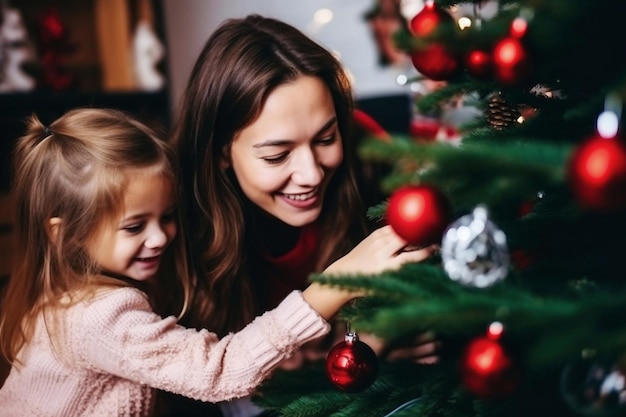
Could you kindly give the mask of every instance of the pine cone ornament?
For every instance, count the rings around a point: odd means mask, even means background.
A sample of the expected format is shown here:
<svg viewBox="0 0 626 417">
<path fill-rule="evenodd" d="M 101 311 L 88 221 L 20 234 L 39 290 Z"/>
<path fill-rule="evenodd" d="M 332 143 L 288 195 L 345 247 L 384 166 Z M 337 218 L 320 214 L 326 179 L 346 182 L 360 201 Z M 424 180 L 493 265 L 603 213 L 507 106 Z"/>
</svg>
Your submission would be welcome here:
<svg viewBox="0 0 626 417">
<path fill-rule="evenodd" d="M 486 112 L 485 110 L 485 115 L 489 123 L 494 129 L 501 130 L 515 124 L 520 123 L 521 113 L 516 108 L 512 107 L 506 103 L 500 94 L 495 94 L 490 98 Z"/>
</svg>

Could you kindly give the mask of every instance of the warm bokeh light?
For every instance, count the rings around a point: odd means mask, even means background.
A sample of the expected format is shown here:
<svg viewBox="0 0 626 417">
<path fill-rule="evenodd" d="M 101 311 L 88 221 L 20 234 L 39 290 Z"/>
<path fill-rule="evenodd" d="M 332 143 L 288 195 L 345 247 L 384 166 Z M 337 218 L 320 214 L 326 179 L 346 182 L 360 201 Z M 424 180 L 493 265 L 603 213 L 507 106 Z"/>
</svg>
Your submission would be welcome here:
<svg viewBox="0 0 626 417">
<path fill-rule="evenodd" d="M 327 8 L 321 8 L 323 9 L 318 9 L 314 14 L 313 19 L 315 23 L 316 24 L 321 26 L 327 24 L 332 21 L 334 16 L 332 10 L 331 10 Z"/>
<path fill-rule="evenodd" d="M 511 25 L 511 30 L 510 32 L 513 37 L 520 38 L 526 33 L 528 27 L 528 23 L 526 19 L 519 17 L 515 19 L 514 19 Z"/>
<path fill-rule="evenodd" d="M 408 21 L 418 13 L 424 6 L 424 0 L 401 0 L 400 5 L 400 12 L 404 18 Z"/>
<path fill-rule="evenodd" d="M 488 329 L 487 333 L 489 338 L 494 339 L 498 339 L 502 334 L 504 330 L 504 327 L 502 323 L 497 321 L 492 323 L 491 323 Z"/>
<path fill-rule="evenodd" d="M 511 64 L 515 62 L 519 59 L 520 51 L 519 45 L 516 40 L 512 39 L 505 39 L 499 44 L 500 48 L 498 50 L 497 57 L 501 63 L 506 64 Z"/>
<path fill-rule="evenodd" d="M 462 17 L 458 19 L 457 23 L 460 29 L 463 30 L 472 26 L 472 21 L 470 18 L 466 17 Z"/>
<path fill-rule="evenodd" d="M 399 74 L 396 78 L 396 83 L 399 85 L 406 85 L 408 81 L 408 79 L 407 75 L 403 74 Z"/>
</svg>

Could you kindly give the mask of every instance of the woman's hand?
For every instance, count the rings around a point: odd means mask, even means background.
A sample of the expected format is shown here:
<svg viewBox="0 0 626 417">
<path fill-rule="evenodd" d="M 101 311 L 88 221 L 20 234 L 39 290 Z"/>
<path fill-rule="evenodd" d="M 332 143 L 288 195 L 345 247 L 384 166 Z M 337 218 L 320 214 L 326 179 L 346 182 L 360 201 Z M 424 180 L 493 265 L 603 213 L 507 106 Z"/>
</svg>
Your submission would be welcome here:
<svg viewBox="0 0 626 417">
<path fill-rule="evenodd" d="M 387 361 L 404 360 L 411 360 L 420 364 L 433 364 L 438 362 L 441 348 L 441 341 L 436 338 L 433 332 L 426 332 L 409 339 L 404 340 L 400 340 L 390 344 L 375 336 L 367 333 L 359 333 L 360 340 L 367 344 L 372 348 L 379 358 Z"/>
<path fill-rule="evenodd" d="M 397 269 L 402 265 L 409 262 L 419 262 L 429 257 L 433 252 L 433 248 L 429 247 L 417 250 L 404 250 L 408 248 L 408 243 L 397 235 L 389 225 L 378 228 L 356 246 L 352 251 L 329 266 L 323 273 L 328 274 L 377 274 L 387 270 L 392 270 Z"/>
<path fill-rule="evenodd" d="M 397 269 L 404 264 L 410 262 L 419 262 L 429 257 L 433 252 L 434 248 L 430 247 L 417 250 L 407 250 L 408 243 L 397 235 L 388 224 L 374 231 L 345 256 L 336 261 L 323 272 L 329 275 L 378 274 L 384 271 Z M 351 291 L 317 283 L 313 283 L 302 292 L 305 299 L 326 321 L 333 317 L 344 304 L 364 294 L 355 291 Z"/>
</svg>

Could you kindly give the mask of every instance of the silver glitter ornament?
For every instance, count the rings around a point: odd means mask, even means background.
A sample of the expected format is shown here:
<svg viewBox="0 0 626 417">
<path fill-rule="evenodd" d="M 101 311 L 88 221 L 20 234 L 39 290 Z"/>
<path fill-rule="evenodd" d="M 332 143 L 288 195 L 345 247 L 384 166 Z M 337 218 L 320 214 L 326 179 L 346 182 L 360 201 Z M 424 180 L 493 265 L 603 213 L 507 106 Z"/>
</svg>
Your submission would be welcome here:
<svg viewBox="0 0 626 417">
<path fill-rule="evenodd" d="M 566 365 L 561 375 L 560 387 L 563 398 L 572 411 L 583 417 L 618 417 L 626 415 L 626 373 L 622 363 L 604 358 L 593 357 L 582 357 Z"/>
<path fill-rule="evenodd" d="M 444 268 L 450 278 L 464 285 L 480 288 L 488 287 L 504 279 L 508 275 L 509 261 L 509 255 L 505 233 L 496 226 L 488 217 L 488 210 L 483 206 L 477 206 L 472 213 L 461 217 L 450 225 L 444 233 L 441 249 L 441 254 Z"/>
</svg>

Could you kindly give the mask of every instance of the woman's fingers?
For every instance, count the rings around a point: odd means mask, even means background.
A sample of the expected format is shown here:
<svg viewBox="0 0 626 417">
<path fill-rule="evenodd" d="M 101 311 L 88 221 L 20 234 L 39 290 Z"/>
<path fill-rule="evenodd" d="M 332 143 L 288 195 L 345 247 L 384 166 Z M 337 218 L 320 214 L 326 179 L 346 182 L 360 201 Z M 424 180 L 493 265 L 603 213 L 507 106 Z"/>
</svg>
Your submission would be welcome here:
<svg viewBox="0 0 626 417">
<path fill-rule="evenodd" d="M 356 246 L 352 251 L 329 267 L 326 272 L 339 273 L 364 273 L 375 274 L 387 270 L 399 268 L 403 264 L 409 262 L 420 262 L 432 255 L 434 249 L 430 247 L 417 250 L 404 251 L 407 247 L 408 243 L 397 235 L 389 225 L 378 228 Z"/>
<path fill-rule="evenodd" d="M 440 347 L 440 342 L 431 342 L 429 343 L 420 345 L 399 347 L 390 350 L 386 358 L 387 360 L 392 361 L 400 359 L 408 359 L 420 363 L 435 363 L 439 360 L 438 351 Z"/>
<path fill-rule="evenodd" d="M 407 342 L 399 343 L 389 347 L 385 356 L 386 359 L 392 361 L 402 359 L 408 359 L 423 364 L 430 364 L 438 362 L 440 356 L 438 356 L 441 346 L 441 342 L 435 338 L 435 335 L 431 332 L 426 332 L 415 337 Z"/>
<path fill-rule="evenodd" d="M 421 249 L 409 251 L 404 251 L 397 254 L 396 258 L 400 265 L 405 263 L 414 262 L 420 262 L 430 257 L 434 253 L 435 249 L 432 247 L 426 247 Z"/>
</svg>

